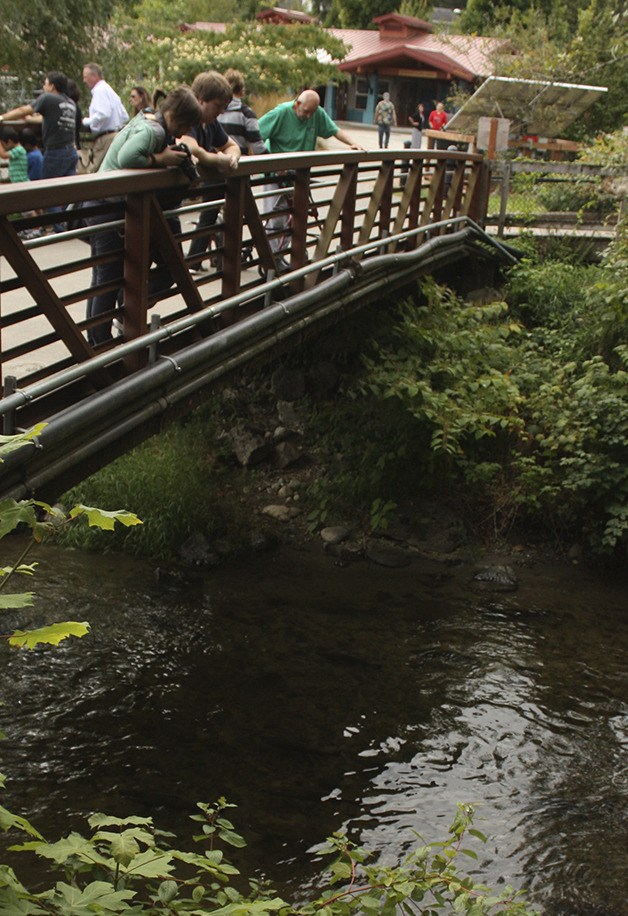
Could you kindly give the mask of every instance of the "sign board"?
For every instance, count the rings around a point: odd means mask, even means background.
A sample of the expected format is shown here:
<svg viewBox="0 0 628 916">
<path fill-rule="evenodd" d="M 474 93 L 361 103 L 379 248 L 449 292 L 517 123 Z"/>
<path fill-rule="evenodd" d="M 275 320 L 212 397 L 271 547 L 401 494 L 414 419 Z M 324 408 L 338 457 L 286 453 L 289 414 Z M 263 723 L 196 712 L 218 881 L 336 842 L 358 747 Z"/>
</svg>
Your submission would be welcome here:
<svg viewBox="0 0 628 916">
<path fill-rule="evenodd" d="M 478 119 L 477 142 L 477 148 L 481 150 L 487 150 L 491 147 L 493 151 L 499 151 L 508 149 L 509 144 L 510 124 L 510 120 L 503 118 L 492 118 L 483 116 Z M 493 128 L 493 136 L 491 136 L 494 121 L 497 129 Z"/>
</svg>

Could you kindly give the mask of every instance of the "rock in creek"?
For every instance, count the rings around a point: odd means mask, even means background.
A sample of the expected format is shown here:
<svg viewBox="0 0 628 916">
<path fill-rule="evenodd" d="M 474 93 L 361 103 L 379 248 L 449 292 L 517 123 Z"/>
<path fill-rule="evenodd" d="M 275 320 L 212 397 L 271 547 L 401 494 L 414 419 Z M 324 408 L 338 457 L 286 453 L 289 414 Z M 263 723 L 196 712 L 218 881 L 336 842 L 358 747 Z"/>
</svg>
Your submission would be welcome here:
<svg viewBox="0 0 628 916">
<path fill-rule="evenodd" d="M 335 545 L 340 543 L 348 538 L 350 533 L 348 529 L 342 526 L 332 526 L 321 529 L 320 534 L 321 538 L 325 544 Z"/>
<path fill-rule="evenodd" d="M 189 566 L 214 566 L 218 565 L 220 561 L 215 551 L 213 551 L 202 533 L 196 532 L 181 545 L 179 552 L 182 562 Z"/>
<path fill-rule="evenodd" d="M 400 568 L 409 565 L 412 557 L 407 551 L 401 548 L 392 547 L 371 542 L 367 544 L 365 551 L 365 558 L 370 561 L 382 566 L 392 568 Z"/>
<path fill-rule="evenodd" d="M 283 469 L 297 463 L 303 456 L 303 451 L 295 441 L 289 439 L 277 443 L 274 449 L 272 460 L 273 468 Z"/>
<path fill-rule="evenodd" d="M 272 452 L 273 444 L 264 437 L 260 431 L 244 424 L 238 424 L 229 431 L 228 436 L 236 458 L 242 466 L 247 467 L 257 464 L 267 459 Z"/>
<path fill-rule="evenodd" d="M 277 521 L 286 522 L 300 514 L 300 510 L 294 506 L 276 505 L 268 505 L 262 509 L 262 514 L 263 514 Z"/>
<path fill-rule="evenodd" d="M 515 591 L 518 587 L 518 580 L 512 567 L 505 565 L 496 565 L 483 568 L 474 575 L 472 581 L 480 587 L 489 591 Z"/>
<path fill-rule="evenodd" d="M 300 430 L 302 426 L 302 419 L 297 411 L 291 402 L 283 400 L 278 400 L 277 405 L 277 413 L 280 423 L 287 428 L 294 430 Z"/>
</svg>

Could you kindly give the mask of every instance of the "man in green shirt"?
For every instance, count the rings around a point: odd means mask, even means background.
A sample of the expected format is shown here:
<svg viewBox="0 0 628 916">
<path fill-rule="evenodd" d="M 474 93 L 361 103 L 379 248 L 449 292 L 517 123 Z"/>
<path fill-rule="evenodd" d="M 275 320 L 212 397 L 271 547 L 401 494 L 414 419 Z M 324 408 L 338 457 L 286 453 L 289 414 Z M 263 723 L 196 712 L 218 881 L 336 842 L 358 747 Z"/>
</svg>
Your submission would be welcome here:
<svg viewBox="0 0 628 916">
<path fill-rule="evenodd" d="M 314 90 L 305 90 L 292 102 L 285 102 L 263 115 L 259 120 L 260 133 L 268 148 L 270 153 L 313 151 L 319 137 L 325 139 L 333 136 L 351 149 L 362 150 L 363 148 L 353 140 L 347 132 L 339 128 L 320 105 L 320 98 Z"/>
<path fill-rule="evenodd" d="M 282 103 L 262 116 L 259 120 L 260 133 L 268 148 L 270 154 L 306 151 L 315 151 L 318 138 L 335 138 L 354 150 L 364 150 L 346 131 L 338 127 L 320 105 L 320 98 L 314 90 L 305 90 L 293 101 Z M 267 231 L 281 234 L 276 236 L 270 239 L 271 249 L 276 253 L 285 249 L 290 245 L 286 232 L 289 225 L 289 216 L 283 213 L 278 216 L 267 220 Z M 262 201 L 261 206 L 264 213 L 269 214 L 274 210 L 285 209 L 289 206 L 289 197 L 284 193 L 266 197 Z M 278 267 L 280 271 L 289 269 L 289 265 L 284 258 L 279 258 Z M 279 189 L 280 185 L 275 183 L 266 186 L 265 190 Z"/>
</svg>

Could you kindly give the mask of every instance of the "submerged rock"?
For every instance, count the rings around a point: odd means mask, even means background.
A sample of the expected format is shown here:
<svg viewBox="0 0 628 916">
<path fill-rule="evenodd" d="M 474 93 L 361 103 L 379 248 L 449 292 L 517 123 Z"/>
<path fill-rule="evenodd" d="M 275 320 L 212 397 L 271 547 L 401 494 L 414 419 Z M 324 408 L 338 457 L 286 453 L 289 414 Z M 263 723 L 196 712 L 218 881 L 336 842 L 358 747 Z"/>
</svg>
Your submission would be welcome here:
<svg viewBox="0 0 628 916">
<path fill-rule="evenodd" d="M 410 564 L 412 558 L 410 554 L 404 549 L 391 546 L 387 546 L 371 542 L 367 544 L 365 551 L 365 558 L 370 561 L 382 566 L 392 568 L 399 568 L 404 567 Z"/>
<path fill-rule="evenodd" d="M 350 533 L 348 529 L 342 526 L 332 526 L 321 529 L 320 534 L 321 538 L 325 544 L 335 545 L 340 543 L 348 538 Z"/>
<path fill-rule="evenodd" d="M 197 532 L 185 541 L 180 547 L 179 552 L 182 562 L 189 566 L 215 566 L 219 564 L 219 558 L 210 546 L 203 534 Z"/>
<path fill-rule="evenodd" d="M 483 568 L 474 575 L 472 581 L 484 589 L 491 591 L 513 591 L 517 589 L 519 584 L 517 577 L 512 567 L 505 565 L 496 565 Z"/>
</svg>

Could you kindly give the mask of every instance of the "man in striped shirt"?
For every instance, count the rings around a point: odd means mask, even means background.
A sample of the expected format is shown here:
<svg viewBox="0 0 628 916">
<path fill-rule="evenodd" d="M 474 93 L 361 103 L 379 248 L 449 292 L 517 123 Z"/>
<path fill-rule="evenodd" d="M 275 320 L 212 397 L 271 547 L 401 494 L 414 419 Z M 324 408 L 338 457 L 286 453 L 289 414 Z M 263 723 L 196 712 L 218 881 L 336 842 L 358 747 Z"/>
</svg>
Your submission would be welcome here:
<svg viewBox="0 0 628 916">
<path fill-rule="evenodd" d="M 218 118 L 226 132 L 239 146 L 243 155 L 249 154 L 258 155 L 265 154 L 267 150 L 260 133 L 257 117 L 250 107 L 243 102 L 243 98 L 245 90 L 244 78 L 239 71 L 230 68 L 224 75 L 232 90 L 232 98 L 226 109 Z"/>
</svg>

